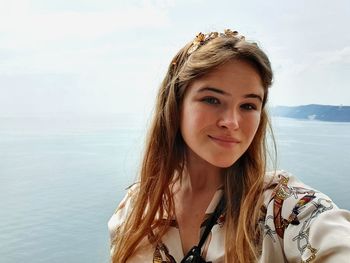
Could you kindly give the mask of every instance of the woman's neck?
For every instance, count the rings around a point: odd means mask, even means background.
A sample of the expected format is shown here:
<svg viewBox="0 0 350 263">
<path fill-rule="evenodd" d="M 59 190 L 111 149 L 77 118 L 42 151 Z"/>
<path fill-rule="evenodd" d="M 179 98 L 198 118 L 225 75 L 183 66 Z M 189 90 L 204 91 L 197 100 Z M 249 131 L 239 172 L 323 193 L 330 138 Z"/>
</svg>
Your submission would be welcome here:
<svg viewBox="0 0 350 263">
<path fill-rule="evenodd" d="M 192 153 L 187 155 L 187 159 L 185 168 L 182 175 L 181 185 L 181 189 L 185 191 L 189 194 L 199 194 L 203 192 L 214 192 L 223 184 L 222 169 L 218 167 L 214 166 L 202 159 L 198 156 L 192 152 Z"/>
</svg>

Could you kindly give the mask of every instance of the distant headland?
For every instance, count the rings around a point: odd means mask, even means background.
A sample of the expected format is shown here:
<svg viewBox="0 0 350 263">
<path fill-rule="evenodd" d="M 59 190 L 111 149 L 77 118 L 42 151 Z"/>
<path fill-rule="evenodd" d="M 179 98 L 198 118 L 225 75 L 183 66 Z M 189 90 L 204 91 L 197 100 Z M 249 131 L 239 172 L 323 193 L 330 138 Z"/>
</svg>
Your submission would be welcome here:
<svg viewBox="0 0 350 263">
<path fill-rule="evenodd" d="M 321 121 L 340 122 L 350 122 L 350 106 L 345 106 L 341 105 L 337 106 L 328 105 L 310 104 L 311 105 L 293 106 L 277 106 L 271 108 L 271 112 L 273 116 L 293 118 L 300 119 L 317 120 Z"/>
</svg>

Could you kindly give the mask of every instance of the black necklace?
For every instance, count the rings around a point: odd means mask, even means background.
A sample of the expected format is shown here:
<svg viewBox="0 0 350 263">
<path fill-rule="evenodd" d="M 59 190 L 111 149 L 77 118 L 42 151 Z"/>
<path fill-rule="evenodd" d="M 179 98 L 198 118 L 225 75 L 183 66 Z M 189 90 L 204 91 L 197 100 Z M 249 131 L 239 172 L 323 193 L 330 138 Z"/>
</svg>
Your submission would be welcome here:
<svg viewBox="0 0 350 263">
<path fill-rule="evenodd" d="M 182 260 L 181 263 L 211 263 L 204 260 L 201 255 L 201 249 L 205 242 L 211 230 L 224 210 L 225 206 L 225 199 L 223 194 L 215 210 L 211 216 L 208 220 L 204 231 L 198 244 L 190 249 L 190 250 Z"/>
</svg>

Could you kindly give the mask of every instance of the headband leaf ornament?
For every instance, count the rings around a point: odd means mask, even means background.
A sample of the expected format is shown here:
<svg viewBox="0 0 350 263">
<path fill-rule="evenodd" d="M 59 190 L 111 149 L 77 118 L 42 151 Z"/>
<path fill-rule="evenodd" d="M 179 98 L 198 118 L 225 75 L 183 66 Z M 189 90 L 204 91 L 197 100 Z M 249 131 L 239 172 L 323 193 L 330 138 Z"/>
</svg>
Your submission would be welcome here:
<svg viewBox="0 0 350 263">
<path fill-rule="evenodd" d="M 244 40 L 246 38 L 243 36 L 239 36 L 239 35 L 238 31 L 233 31 L 229 29 L 225 29 L 223 33 L 216 32 L 212 32 L 205 34 L 201 33 L 198 33 L 187 52 L 188 55 L 190 55 L 195 51 L 201 46 L 213 39 L 217 38 L 218 37 L 227 37 L 234 38 L 236 37 L 240 39 L 240 40 Z"/>
<path fill-rule="evenodd" d="M 243 41 L 245 40 L 245 36 L 239 35 L 238 31 L 233 31 L 230 29 L 225 29 L 223 33 L 219 32 L 210 32 L 205 34 L 201 32 L 197 34 L 187 51 L 187 56 L 189 56 L 194 52 L 201 46 L 202 46 L 211 40 L 212 40 L 219 37 L 226 38 L 236 38 Z M 177 61 L 174 59 L 171 63 L 173 70 L 177 65 Z"/>
</svg>

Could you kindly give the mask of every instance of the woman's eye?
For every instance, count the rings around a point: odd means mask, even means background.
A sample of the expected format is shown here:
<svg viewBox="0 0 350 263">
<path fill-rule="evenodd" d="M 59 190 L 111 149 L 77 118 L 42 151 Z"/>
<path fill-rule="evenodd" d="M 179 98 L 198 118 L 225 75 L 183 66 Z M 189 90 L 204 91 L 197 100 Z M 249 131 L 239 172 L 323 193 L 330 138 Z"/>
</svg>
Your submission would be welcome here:
<svg viewBox="0 0 350 263">
<path fill-rule="evenodd" d="M 242 107 L 240 108 L 243 108 L 245 110 L 256 110 L 257 109 L 256 105 L 252 104 L 244 104 L 240 106 Z"/>
<path fill-rule="evenodd" d="M 220 101 L 217 99 L 213 97 L 207 97 L 202 100 L 203 101 L 208 104 L 220 104 Z"/>
</svg>

